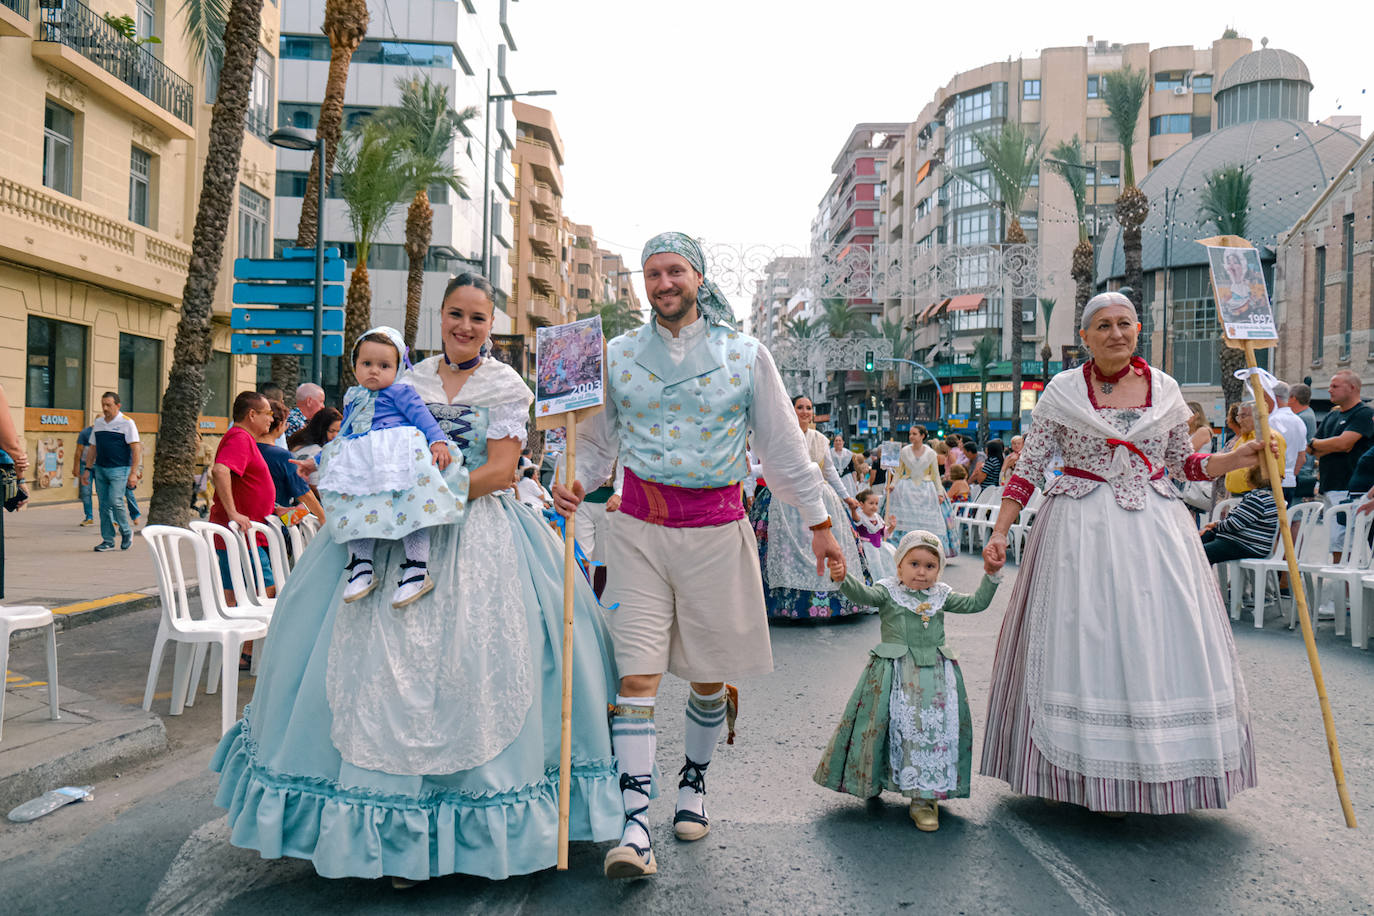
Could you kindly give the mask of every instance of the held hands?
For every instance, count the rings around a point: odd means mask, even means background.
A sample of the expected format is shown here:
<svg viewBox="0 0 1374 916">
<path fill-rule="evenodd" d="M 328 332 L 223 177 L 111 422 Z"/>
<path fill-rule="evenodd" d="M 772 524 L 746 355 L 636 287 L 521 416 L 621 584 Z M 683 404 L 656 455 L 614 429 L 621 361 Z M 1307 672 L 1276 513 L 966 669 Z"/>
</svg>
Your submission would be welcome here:
<svg viewBox="0 0 1374 916">
<path fill-rule="evenodd" d="M 1002 532 L 994 531 L 987 541 L 983 551 L 985 574 L 994 575 L 1000 571 L 1006 563 L 1007 535 Z"/>
<path fill-rule="evenodd" d="M 856 510 L 861 506 L 856 499 L 852 497 L 846 497 L 844 501 L 847 506 L 851 511 Z"/>
<path fill-rule="evenodd" d="M 452 456 L 446 442 L 437 442 L 430 445 L 431 454 L 436 465 L 441 472 L 445 470 L 452 461 Z"/>
<path fill-rule="evenodd" d="M 843 553 L 837 541 L 829 528 L 813 531 L 813 538 L 812 549 L 817 560 L 816 569 L 817 575 L 824 575 L 827 566 L 833 562 L 844 563 Z"/>
<path fill-rule="evenodd" d="M 556 510 L 566 518 L 574 515 L 578 507 L 585 497 L 585 489 L 579 481 L 574 480 L 571 490 L 563 484 L 555 480 L 552 487 L 552 493 Z"/>
<path fill-rule="evenodd" d="M 828 560 L 829 575 L 831 580 L 835 582 L 840 582 L 846 577 L 847 571 L 845 560 L 841 558 Z"/>
</svg>

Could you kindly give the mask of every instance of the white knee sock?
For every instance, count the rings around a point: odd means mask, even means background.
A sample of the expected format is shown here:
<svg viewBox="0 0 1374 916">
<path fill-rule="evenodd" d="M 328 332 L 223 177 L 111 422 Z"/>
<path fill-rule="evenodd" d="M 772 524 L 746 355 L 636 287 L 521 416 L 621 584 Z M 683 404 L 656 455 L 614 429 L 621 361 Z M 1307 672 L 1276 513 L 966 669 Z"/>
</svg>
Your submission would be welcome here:
<svg viewBox="0 0 1374 916">
<path fill-rule="evenodd" d="M 403 539 L 404 550 L 407 560 L 414 561 L 427 564 L 429 554 L 430 540 L 428 529 L 422 528 L 406 535 Z"/>
<path fill-rule="evenodd" d="M 611 735 L 613 751 L 617 757 L 621 779 L 622 798 L 627 817 L 620 845 L 634 845 L 648 850 L 650 844 L 647 827 L 647 810 L 656 743 L 656 733 L 654 719 L 655 697 L 628 697 L 617 695 L 611 718 Z"/>
<path fill-rule="evenodd" d="M 685 753 L 687 760 L 688 772 L 683 773 L 684 779 L 699 775 L 690 771 L 692 764 L 703 775 L 711 760 L 726 719 L 726 690 L 723 686 L 718 692 L 707 696 L 699 695 L 694 689 L 690 693 L 686 708 Z M 680 785 L 676 810 L 688 810 L 704 816 L 704 792 L 699 792 L 692 785 Z"/>
</svg>

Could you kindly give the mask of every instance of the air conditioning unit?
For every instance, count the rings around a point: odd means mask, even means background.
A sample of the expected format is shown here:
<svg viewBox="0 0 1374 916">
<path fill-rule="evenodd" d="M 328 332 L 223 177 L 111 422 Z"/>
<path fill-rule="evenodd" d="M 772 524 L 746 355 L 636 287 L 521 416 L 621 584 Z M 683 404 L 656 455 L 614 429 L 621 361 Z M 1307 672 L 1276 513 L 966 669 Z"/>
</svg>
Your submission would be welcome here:
<svg viewBox="0 0 1374 916">
<path fill-rule="evenodd" d="M 1176 96 L 1182 96 L 1188 94 L 1189 90 L 1187 86 L 1177 86 L 1173 88 L 1173 94 Z"/>
</svg>

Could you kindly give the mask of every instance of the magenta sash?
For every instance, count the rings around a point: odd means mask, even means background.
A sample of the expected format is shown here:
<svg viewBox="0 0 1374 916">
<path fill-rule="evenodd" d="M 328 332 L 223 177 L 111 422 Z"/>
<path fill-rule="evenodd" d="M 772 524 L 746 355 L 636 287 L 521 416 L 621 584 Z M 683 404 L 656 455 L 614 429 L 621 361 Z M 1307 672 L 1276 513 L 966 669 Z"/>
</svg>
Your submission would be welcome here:
<svg viewBox="0 0 1374 916">
<path fill-rule="evenodd" d="M 881 549 L 884 541 L 884 532 L 881 530 L 870 532 L 860 527 L 854 529 L 857 536 L 870 542 L 874 548 Z"/>
<path fill-rule="evenodd" d="M 624 474 L 620 511 L 632 517 L 648 523 L 671 528 L 692 528 L 717 526 L 745 518 L 740 485 L 738 483 L 720 487 L 695 489 L 645 481 L 626 468 Z"/>
</svg>

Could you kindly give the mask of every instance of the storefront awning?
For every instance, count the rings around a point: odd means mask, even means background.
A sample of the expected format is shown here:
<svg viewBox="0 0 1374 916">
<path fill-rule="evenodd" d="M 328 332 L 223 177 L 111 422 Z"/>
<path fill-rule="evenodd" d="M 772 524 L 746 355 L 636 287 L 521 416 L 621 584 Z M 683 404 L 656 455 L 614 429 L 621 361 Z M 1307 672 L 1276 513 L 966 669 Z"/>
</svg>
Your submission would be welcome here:
<svg viewBox="0 0 1374 916">
<path fill-rule="evenodd" d="M 948 311 L 970 311 L 978 309 L 985 301 L 986 297 L 982 295 L 974 294 L 956 296 L 949 300 Z"/>
<path fill-rule="evenodd" d="M 938 300 L 925 308 L 922 312 L 919 319 L 924 322 L 934 318 L 939 314 L 943 307 L 949 303 L 949 299 Z"/>
</svg>

